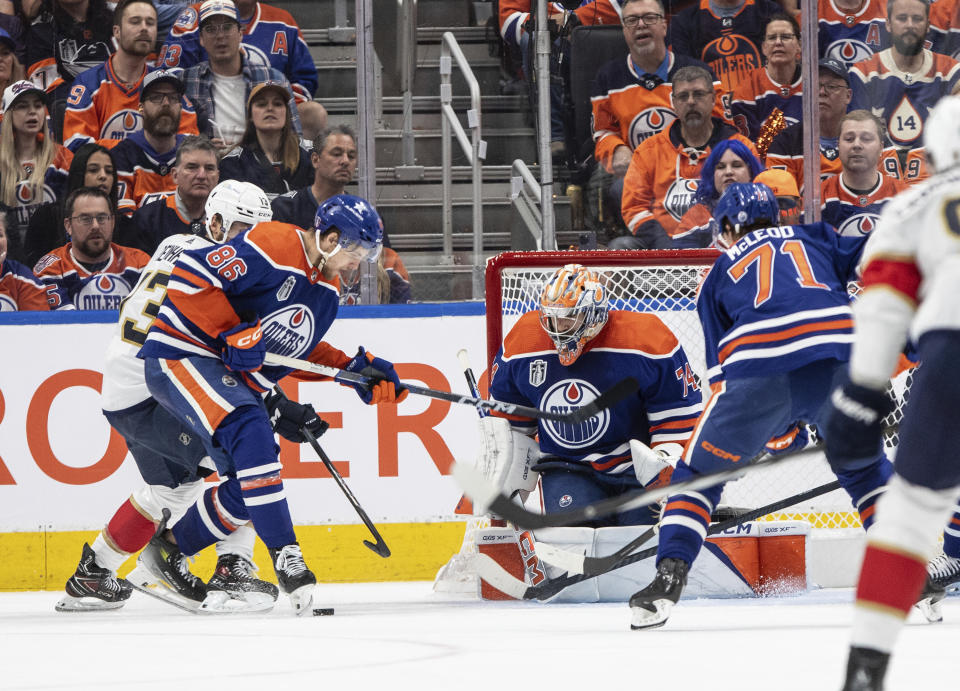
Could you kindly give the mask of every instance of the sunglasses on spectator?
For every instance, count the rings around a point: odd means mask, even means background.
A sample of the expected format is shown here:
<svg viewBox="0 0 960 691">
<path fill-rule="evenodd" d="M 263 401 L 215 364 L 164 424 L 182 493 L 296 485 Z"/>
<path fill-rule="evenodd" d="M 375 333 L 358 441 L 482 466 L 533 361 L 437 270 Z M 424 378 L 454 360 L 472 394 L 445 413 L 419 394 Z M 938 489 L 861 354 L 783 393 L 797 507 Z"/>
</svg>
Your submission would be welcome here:
<svg viewBox="0 0 960 691">
<path fill-rule="evenodd" d="M 72 222 L 80 227 L 91 227 L 94 221 L 96 221 L 98 225 L 103 226 L 114 219 L 113 214 L 103 213 L 94 215 L 88 214 L 80 214 L 69 218 Z"/>
<path fill-rule="evenodd" d="M 229 21 L 215 24 L 211 23 L 204 24 L 201 28 L 201 31 L 208 36 L 213 36 L 221 34 L 227 34 L 232 33 L 235 28 L 240 28 L 237 23 Z"/>
<path fill-rule="evenodd" d="M 622 17 L 622 23 L 629 28 L 634 28 L 641 23 L 645 26 L 654 26 L 660 23 L 664 18 L 662 14 L 654 13 L 646 13 L 641 15 L 630 15 Z"/>
</svg>

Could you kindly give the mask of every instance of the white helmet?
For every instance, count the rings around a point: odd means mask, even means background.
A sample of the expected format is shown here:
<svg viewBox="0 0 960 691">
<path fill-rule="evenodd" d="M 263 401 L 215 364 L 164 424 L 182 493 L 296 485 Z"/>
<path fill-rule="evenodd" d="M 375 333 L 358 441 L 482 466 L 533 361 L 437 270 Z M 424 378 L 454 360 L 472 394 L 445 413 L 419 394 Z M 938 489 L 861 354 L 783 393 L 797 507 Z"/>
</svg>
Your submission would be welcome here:
<svg viewBox="0 0 960 691">
<path fill-rule="evenodd" d="M 952 96 L 944 96 L 929 113 L 924 126 L 924 139 L 925 151 L 928 161 L 936 172 L 940 173 L 960 164 L 960 97 Z"/>
<path fill-rule="evenodd" d="M 269 199 L 259 187 L 251 183 L 232 180 L 227 180 L 220 183 L 210 192 L 205 205 L 205 221 L 207 237 L 216 242 L 225 242 L 230 229 L 235 221 L 251 225 L 261 222 L 272 220 L 272 210 Z M 211 231 L 210 222 L 214 215 L 219 215 L 221 219 L 221 238 L 215 238 Z"/>
</svg>

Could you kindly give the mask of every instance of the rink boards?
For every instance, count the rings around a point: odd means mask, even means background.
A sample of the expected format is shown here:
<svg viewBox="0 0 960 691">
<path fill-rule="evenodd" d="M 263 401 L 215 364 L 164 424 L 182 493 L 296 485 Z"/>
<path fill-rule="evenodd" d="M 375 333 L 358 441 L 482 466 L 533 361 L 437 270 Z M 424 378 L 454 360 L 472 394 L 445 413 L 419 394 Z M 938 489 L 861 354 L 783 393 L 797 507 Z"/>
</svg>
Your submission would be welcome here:
<svg viewBox="0 0 960 691">
<path fill-rule="evenodd" d="M 112 432 L 100 412 L 99 395 L 103 354 L 114 327 L 116 313 L 106 312 L 0 315 L 4 346 L 0 374 L 0 590 L 59 588 L 76 564 L 83 541 L 92 539 L 118 506 L 142 480 L 120 437 Z M 309 446 L 280 441 L 286 490 L 301 544 L 317 576 L 323 581 L 353 581 L 429 579 L 459 546 L 464 524 L 453 513 L 462 495 L 449 474 L 453 459 L 473 460 L 479 435 L 473 408 L 410 395 L 400 406 L 364 406 L 352 390 L 330 382 L 300 384 L 284 381 L 287 394 L 311 403 L 331 426 L 321 443 L 391 547 L 394 556 L 383 560 L 361 545 L 368 534 Z M 325 340 L 351 354 L 359 345 L 396 363 L 401 378 L 432 388 L 467 393 L 455 352 L 466 347 L 478 373 L 483 369 L 485 348 L 482 303 L 458 303 L 449 305 L 357 306 L 343 309 Z M 200 556 L 199 571 L 212 570 L 213 558 Z M 260 561 L 268 564 L 264 549 Z"/>
</svg>

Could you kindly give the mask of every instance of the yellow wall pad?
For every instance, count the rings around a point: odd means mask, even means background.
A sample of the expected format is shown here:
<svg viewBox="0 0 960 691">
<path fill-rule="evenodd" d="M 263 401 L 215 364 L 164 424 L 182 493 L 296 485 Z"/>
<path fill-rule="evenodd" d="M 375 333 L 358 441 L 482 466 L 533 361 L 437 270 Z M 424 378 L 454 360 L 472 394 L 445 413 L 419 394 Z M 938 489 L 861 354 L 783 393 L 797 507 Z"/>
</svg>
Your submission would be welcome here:
<svg viewBox="0 0 960 691">
<path fill-rule="evenodd" d="M 376 526 L 393 553 L 387 560 L 379 557 L 361 543 L 366 539 L 373 540 L 364 525 L 296 526 L 296 532 L 307 563 L 321 582 L 351 582 L 432 580 L 437 572 L 460 547 L 466 524 L 459 522 L 381 524 Z M 76 568 L 84 542 L 92 543 L 97 534 L 96 530 L 71 532 L 34 532 L 0 533 L 0 591 L 61 590 Z M 206 580 L 212 574 L 216 559 L 214 548 L 210 547 L 202 551 L 191 566 L 193 572 Z M 254 558 L 260 569 L 259 577 L 276 583 L 266 547 L 257 539 Z M 134 561 L 131 557 L 119 571 L 122 576 L 132 569 Z"/>
</svg>

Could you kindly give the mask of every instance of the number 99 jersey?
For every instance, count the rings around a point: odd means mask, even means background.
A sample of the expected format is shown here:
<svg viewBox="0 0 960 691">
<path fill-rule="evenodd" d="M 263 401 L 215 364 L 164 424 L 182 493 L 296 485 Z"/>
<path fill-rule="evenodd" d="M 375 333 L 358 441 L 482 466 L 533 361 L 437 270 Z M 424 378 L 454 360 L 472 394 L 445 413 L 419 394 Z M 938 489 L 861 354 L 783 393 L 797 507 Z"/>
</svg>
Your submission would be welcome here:
<svg viewBox="0 0 960 691">
<path fill-rule="evenodd" d="M 118 323 L 107 349 L 103 371 L 102 408 L 108 411 L 119 411 L 127 409 L 151 398 L 144 379 L 144 363 L 136 355 L 146 340 L 147 334 L 165 296 L 167 283 L 180 254 L 187 250 L 210 247 L 214 244 L 204 237 L 186 234 L 178 234 L 166 238 L 160 245 L 140 274 L 140 279 L 121 304 Z"/>
</svg>

